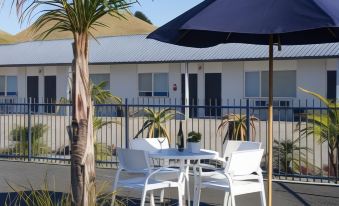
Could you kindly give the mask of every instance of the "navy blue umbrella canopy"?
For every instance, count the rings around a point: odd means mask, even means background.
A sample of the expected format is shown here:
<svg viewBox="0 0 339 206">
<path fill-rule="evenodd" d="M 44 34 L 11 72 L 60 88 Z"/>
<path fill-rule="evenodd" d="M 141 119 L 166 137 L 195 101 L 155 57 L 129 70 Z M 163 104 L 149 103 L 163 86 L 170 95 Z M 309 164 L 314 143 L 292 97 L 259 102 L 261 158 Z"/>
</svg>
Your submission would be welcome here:
<svg viewBox="0 0 339 206">
<path fill-rule="evenodd" d="M 269 206 L 272 205 L 272 174 L 273 110 L 273 65 L 274 45 L 290 45 L 313 44 L 339 42 L 339 0 L 205 0 L 205 1 L 166 24 L 155 31 L 147 37 L 175 45 L 201 48 L 213 46 L 224 43 L 243 43 L 250 44 L 269 45 L 269 87 L 268 120 L 268 144 L 267 142 L 268 154 L 267 172 L 268 180 L 268 197 L 267 202 Z"/>
<path fill-rule="evenodd" d="M 206 0 L 195 7 L 166 24 L 155 31 L 147 37 L 169 43 L 183 46 L 196 47 L 209 47 L 224 43 L 242 43 L 268 45 L 269 35 L 274 34 L 274 43 L 278 43 L 282 45 L 292 45 L 339 42 L 339 2 L 335 0 Z"/>
</svg>

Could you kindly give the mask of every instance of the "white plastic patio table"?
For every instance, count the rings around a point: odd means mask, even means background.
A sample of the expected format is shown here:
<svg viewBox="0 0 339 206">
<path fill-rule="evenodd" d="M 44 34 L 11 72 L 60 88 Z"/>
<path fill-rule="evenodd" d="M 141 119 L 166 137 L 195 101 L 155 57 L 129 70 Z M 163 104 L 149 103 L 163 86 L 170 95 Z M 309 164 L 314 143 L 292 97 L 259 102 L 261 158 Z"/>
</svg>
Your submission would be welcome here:
<svg viewBox="0 0 339 206">
<path fill-rule="evenodd" d="M 184 163 L 186 162 L 184 161 L 194 160 L 209 159 L 213 159 L 219 156 L 217 152 L 208 150 L 202 150 L 198 153 L 193 153 L 189 151 L 186 148 L 184 151 L 180 152 L 176 149 L 165 149 L 150 153 L 149 152 L 149 157 L 159 159 L 164 159 L 179 160 L 180 164 L 180 181 L 184 189 L 186 180 L 188 183 L 188 176 L 185 175 L 188 174 L 189 165 Z M 188 194 L 188 206 L 190 205 L 190 198 Z M 182 197 L 184 200 L 183 202 L 185 202 L 185 196 L 184 194 Z M 187 189 L 190 188 L 188 184 Z M 188 192 L 189 194 L 189 189 Z"/>
</svg>

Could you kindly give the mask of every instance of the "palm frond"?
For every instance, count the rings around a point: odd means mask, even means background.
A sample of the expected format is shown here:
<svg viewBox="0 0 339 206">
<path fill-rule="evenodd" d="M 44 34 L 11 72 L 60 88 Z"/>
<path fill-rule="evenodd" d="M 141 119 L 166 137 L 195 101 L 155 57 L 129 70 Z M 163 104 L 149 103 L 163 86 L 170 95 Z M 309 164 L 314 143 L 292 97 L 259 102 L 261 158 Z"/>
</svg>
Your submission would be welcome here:
<svg viewBox="0 0 339 206">
<path fill-rule="evenodd" d="M 122 0 L 44 0 L 16 0 L 16 6 L 19 17 L 19 21 L 22 23 L 26 21 L 30 22 L 35 19 L 37 20 L 33 24 L 33 33 L 38 34 L 35 38 L 47 38 L 50 34 L 55 32 L 70 31 L 76 36 L 75 34 L 86 34 L 95 38 L 90 32 L 97 27 L 107 26 L 99 22 L 101 18 L 107 14 L 114 18 L 126 19 L 123 14 L 129 12 L 129 7 L 138 1 Z M 48 28 L 44 29 L 46 24 L 53 25 Z"/>
</svg>

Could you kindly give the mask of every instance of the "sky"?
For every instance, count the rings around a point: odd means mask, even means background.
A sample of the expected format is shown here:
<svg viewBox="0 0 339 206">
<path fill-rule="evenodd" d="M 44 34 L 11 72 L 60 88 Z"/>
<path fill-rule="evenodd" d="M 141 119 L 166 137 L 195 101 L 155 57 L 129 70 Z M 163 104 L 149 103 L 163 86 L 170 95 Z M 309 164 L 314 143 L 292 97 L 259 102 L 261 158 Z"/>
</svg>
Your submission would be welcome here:
<svg viewBox="0 0 339 206">
<path fill-rule="evenodd" d="M 152 21 L 155 26 L 160 26 L 173 19 L 187 10 L 193 7 L 204 0 L 139 0 L 140 5 L 136 4 L 130 9 L 133 13 L 136 11 L 141 11 Z M 20 25 L 14 9 L 13 8 L 11 12 L 11 5 L 9 0 L 6 0 L 5 3 L 0 11 L 0 29 L 7 32 L 11 34 L 15 34 L 19 32 L 28 26 L 27 22 L 21 25 Z"/>
</svg>

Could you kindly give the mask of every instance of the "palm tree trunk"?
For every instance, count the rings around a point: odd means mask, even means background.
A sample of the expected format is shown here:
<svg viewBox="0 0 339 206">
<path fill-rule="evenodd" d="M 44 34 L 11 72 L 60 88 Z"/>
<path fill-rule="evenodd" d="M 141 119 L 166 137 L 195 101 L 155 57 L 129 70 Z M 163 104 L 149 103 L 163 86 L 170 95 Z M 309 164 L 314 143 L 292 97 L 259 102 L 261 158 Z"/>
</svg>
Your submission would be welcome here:
<svg viewBox="0 0 339 206">
<path fill-rule="evenodd" d="M 93 119 L 92 121 L 93 106 L 90 93 L 89 75 L 88 64 L 88 34 L 76 34 L 74 37 L 73 50 L 74 58 L 72 68 L 72 74 L 73 78 L 72 85 L 72 129 L 71 152 L 72 150 L 71 159 L 71 179 L 72 189 L 73 205 L 80 206 L 94 206 L 96 201 L 95 178 L 96 177 L 95 170 L 94 142 L 93 133 Z"/>
<path fill-rule="evenodd" d="M 337 167 L 335 153 L 335 148 L 330 148 L 329 155 L 330 163 L 331 165 L 329 167 L 329 175 L 330 177 L 332 170 L 335 178 L 336 178 L 335 182 L 337 182 L 338 178 Z"/>
</svg>

